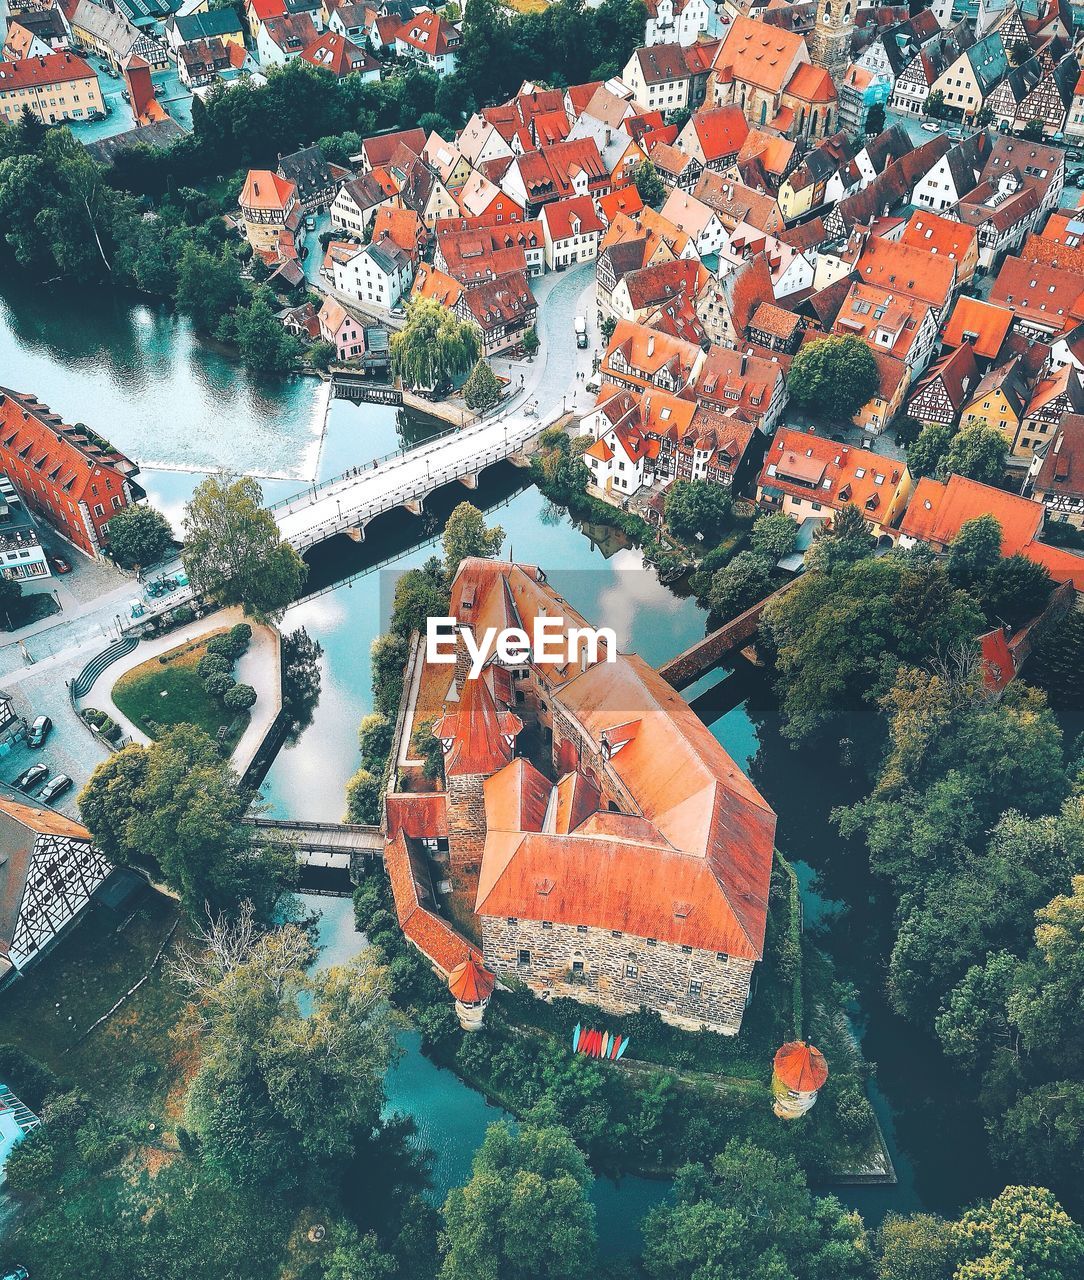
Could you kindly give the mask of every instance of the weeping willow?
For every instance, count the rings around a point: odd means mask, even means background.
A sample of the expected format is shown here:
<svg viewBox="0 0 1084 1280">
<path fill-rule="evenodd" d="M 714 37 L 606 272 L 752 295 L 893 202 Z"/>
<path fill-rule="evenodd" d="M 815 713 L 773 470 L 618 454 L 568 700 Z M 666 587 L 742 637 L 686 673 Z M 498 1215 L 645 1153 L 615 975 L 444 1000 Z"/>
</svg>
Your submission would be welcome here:
<svg viewBox="0 0 1084 1280">
<path fill-rule="evenodd" d="M 407 323 L 392 339 L 392 358 L 394 372 L 406 383 L 420 387 L 435 387 L 469 371 L 477 360 L 479 352 L 478 330 L 468 322 L 458 320 L 452 311 L 432 299 L 418 298 L 409 304 Z"/>
</svg>

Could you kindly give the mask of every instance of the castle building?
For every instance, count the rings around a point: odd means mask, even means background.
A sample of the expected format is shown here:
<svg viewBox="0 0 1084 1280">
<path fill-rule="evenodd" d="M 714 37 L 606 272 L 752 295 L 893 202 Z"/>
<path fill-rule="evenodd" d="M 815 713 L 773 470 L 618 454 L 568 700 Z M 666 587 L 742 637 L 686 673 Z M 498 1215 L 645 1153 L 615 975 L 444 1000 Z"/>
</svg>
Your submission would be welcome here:
<svg viewBox="0 0 1084 1280">
<path fill-rule="evenodd" d="M 385 860 L 403 933 L 447 975 L 481 946 L 483 964 L 496 978 L 521 983 L 542 998 L 569 997 L 617 1014 L 652 1007 L 671 1025 L 735 1034 L 740 1026 L 755 965 L 763 954 L 776 815 L 679 694 L 636 654 L 608 653 L 604 636 L 595 652 L 571 642 L 570 631 L 589 627 L 535 567 L 473 559 L 463 562 L 453 584 L 450 614 L 477 637 L 491 627 L 532 632 L 539 618 L 554 624 L 567 661 L 538 660 L 533 652 L 509 663 L 494 659 L 472 680 L 461 638 L 455 667 L 427 662 L 421 645 L 407 677 L 406 725 L 423 722 L 421 709 L 444 703 L 432 727 L 443 748 L 446 791 L 436 794 L 391 793 L 387 799 L 389 840 Z M 453 918 L 474 935 L 470 941 L 452 926 Z M 448 888 L 458 910 L 449 910 Z"/>
</svg>

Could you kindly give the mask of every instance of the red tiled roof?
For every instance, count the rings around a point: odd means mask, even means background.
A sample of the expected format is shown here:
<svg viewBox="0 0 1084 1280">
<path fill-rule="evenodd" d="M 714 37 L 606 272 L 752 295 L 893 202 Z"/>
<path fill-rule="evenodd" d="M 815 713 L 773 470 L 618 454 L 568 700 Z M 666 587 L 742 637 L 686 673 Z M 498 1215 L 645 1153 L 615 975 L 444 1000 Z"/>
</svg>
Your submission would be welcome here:
<svg viewBox="0 0 1084 1280">
<path fill-rule="evenodd" d="M 480 963 L 472 951 L 468 957 L 451 971 L 448 977 L 448 990 L 456 1000 L 467 1005 L 478 1004 L 490 997 L 495 987 L 496 980 L 494 975 Z"/>
<path fill-rule="evenodd" d="M 785 87 L 784 92 L 803 101 L 814 103 L 831 103 L 837 101 L 837 93 L 830 74 L 827 70 L 809 63 L 800 64 Z"/>
<path fill-rule="evenodd" d="M 291 199 L 296 196 L 296 187 L 293 182 L 267 170 L 249 170 L 245 183 L 238 202 L 242 210 L 247 209 L 284 212 Z"/>
<path fill-rule="evenodd" d="M 464 681 L 457 706 L 433 724 L 433 735 L 447 744 L 445 751 L 445 774 L 450 777 L 493 773 L 511 760 L 513 752 L 512 742 L 524 725 L 518 716 L 498 707 L 485 675 Z"/>
<path fill-rule="evenodd" d="M 0 91 L 6 92 L 44 88 L 52 84 L 85 79 L 97 79 L 95 70 L 83 59 L 72 53 L 61 52 L 10 62 L 6 61 L 0 62 Z"/>
<path fill-rule="evenodd" d="M 821 1051 L 803 1041 L 797 1041 L 783 1045 L 776 1053 L 773 1062 L 773 1073 L 789 1089 L 797 1093 L 816 1092 L 822 1087 L 828 1078 L 829 1073 L 826 1061 Z"/>
<path fill-rule="evenodd" d="M 801 55 L 805 42 L 801 36 L 755 19 L 738 15 L 732 22 L 715 62 L 717 70 L 728 68 L 735 79 L 751 84 L 775 93 L 783 89 L 795 59 Z"/>
<path fill-rule="evenodd" d="M 739 153 L 749 133 L 749 127 L 744 114 L 739 106 L 727 105 L 714 108 L 704 108 L 695 113 L 692 120 L 701 148 L 708 162 Z"/>
<path fill-rule="evenodd" d="M 821 436 L 784 427 L 779 429 L 766 455 L 757 484 L 807 499 L 811 497 L 832 509 L 852 504 L 867 518 L 880 522 L 905 481 L 906 471 L 904 464 L 870 451 L 838 443 Z"/>
<path fill-rule="evenodd" d="M 1044 509 L 1041 503 L 953 474 L 945 484 L 925 476 L 918 481 L 900 527 L 900 534 L 930 543 L 939 549 L 946 547 L 953 541 L 963 524 L 982 515 L 991 514 L 998 520 L 1002 531 L 1002 556 L 1021 554 L 1040 532 L 1044 518 Z"/>
<path fill-rule="evenodd" d="M 961 296 L 954 307 L 942 334 L 943 346 L 955 348 L 968 341 L 976 354 L 986 359 L 995 359 L 1001 350 L 1014 318 L 1012 311 L 975 298 Z"/>
</svg>

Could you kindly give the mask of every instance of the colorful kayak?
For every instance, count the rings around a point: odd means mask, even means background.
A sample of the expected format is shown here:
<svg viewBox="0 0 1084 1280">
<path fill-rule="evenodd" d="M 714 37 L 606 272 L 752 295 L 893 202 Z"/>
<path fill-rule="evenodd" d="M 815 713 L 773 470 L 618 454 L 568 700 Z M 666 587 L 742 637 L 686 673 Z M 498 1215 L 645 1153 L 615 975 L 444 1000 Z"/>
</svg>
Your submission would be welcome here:
<svg viewBox="0 0 1084 1280">
<path fill-rule="evenodd" d="M 581 1025 L 577 1023 L 573 1035 L 572 1047 L 574 1054 L 578 1049 L 581 1034 Z"/>
<path fill-rule="evenodd" d="M 615 1038 L 610 1050 L 609 1057 L 612 1060 L 616 1060 L 622 1040 L 622 1036 L 618 1034 Z"/>
<path fill-rule="evenodd" d="M 629 1040 L 626 1038 L 622 1043 L 617 1055 L 618 1060 L 623 1056 L 628 1046 Z"/>
</svg>

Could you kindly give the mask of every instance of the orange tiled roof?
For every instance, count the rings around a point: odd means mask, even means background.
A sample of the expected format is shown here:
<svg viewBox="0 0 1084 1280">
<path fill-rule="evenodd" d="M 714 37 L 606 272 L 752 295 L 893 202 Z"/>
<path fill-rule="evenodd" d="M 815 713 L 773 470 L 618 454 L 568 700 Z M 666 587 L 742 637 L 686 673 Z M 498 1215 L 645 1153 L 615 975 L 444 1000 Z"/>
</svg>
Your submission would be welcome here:
<svg viewBox="0 0 1084 1280">
<path fill-rule="evenodd" d="M 268 211 L 285 211 L 291 199 L 296 196 L 296 188 L 294 183 L 269 170 L 249 170 L 239 201 L 240 208 Z"/>
<path fill-rule="evenodd" d="M 952 542 L 963 524 L 984 514 L 991 514 L 1000 522 L 1002 533 L 1002 555 L 1009 556 L 1020 553 L 1038 536 L 1044 520 L 1044 509 L 1041 503 L 953 474 L 945 484 L 925 476 L 918 481 L 900 527 L 901 534 L 943 548 Z"/>
<path fill-rule="evenodd" d="M 738 15 L 732 22 L 715 62 L 716 70 L 729 69 L 734 79 L 745 82 L 775 93 L 783 89 L 794 61 L 805 51 L 805 41 L 801 36 L 758 20 Z"/>
<path fill-rule="evenodd" d="M 940 255 L 958 263 L 962 261 L 974 248 L 978 233 L 974 227 L 923 210 L 914 212 L 907 223 L 899 243 L 920 249 L 932 255 Z"/>
<path fill-rule="evenodd" d="M 796 1041 L 784 1045 L 776 1052 L 773 1062 L 773 1073 L 790 1090 L 801 1093 L 818 1091 L 825 1083 L 829 1074 L 826 1061 L 821 1051 L 803 1041 Z"/>
<path fill-rule="evenodd" d="M 976 355 L 993 360 L 998 356 L 1014 320 L 1014 315 L 1012 311 L 975 298 L 960 296 L 941 335 L 943 346 L 955 348 L 960 346 L 966 341 L 970 343 Z"/>
<path fill-rule="evenodd" d="M 50 85 L 86 79 L 97 79 L 95 70 L 82 58 L 72 53 L 60 52 L 52 54 L 14 61 L 0 63 L 0 89 L 6 92 L 45 89 Z"/>
<path fill-rule="evenodd" d="M 870 451 L 841 444 L 811 433 L 784 428 L 778 430 L 765 458 L 757 484 L 807 499 L 811 497 L 834 510 L 847 504 L 855 506 L 868 519 L 880 521 L 908 475 L 903 464 Z"/>
<path fill-rule="evenodd" d="M 454 307 L 463 291 L 463 286 L 451 277 L 427 263 L 422 262 L 418 269 L 411 296 L 431 298 L 450 308 Z"/>
<path fill-rule="evenodd" d="M 498 708 L 486 676 L 482 675 L 475 679 L 466 679 L 461 689 L 458 704 L 433 724 L 433 734 L 445 744 L 445 774 L 450 777 L 492 773 L 512 759 L 513 741 L 523 727 L 522 721 L 511 712 Z"/>
<path fill-rule="evenodd" d="M 831 103 L 837 101 L 837 93 L 830 74 L 826 69 L 805 62 L 798 67 L 785 88 L 784 92 L 803 101 L 814 103 Z"/>
<path fill-rule="evenodd" d="M 598 198 L 597 205 L 602 220 L 609 226 L 619 213 L 635 217 L 644 207 L 643 202 L 635 185 L 629 184 Z"/>
<path fill-rule="evenodd" d="M 478 1004 L 490 997 L 495 987 L 496 978 L 471 952 L 466 959 L 455 967 L 448 976 L 448 990 L 456 1000 L 464 1004 Z"/>
</svg>

